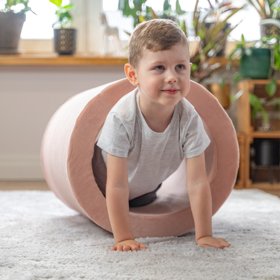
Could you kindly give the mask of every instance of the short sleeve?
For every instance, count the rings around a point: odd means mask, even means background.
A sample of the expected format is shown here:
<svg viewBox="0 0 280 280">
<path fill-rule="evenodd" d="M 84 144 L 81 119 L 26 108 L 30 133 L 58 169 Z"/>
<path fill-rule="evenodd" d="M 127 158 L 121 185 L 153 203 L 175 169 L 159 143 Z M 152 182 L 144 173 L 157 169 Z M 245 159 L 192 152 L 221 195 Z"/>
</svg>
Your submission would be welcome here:
<svg viewBox="0 0 280 280">
<path fill-rule="evenodd" d="M 210 143 L 210 140 L 206 132 L 202 121 L 196 111 L 195 111 L 188 125 L 185 129 L 184 135 L 183 148 L 184 157 L 187 158 L 191 158 L 199 155 L 203 153 Z"/>
<path fill-rule="evenodd" d="M 110 112 L 107 117 L 105 121 L 98 139 L 97 146 L 99 147 L 107 153 L 114 156 L 123 157 L 127 157 L 130 146 L 129 136 L 127 130 L 124 125 L 118 117 L 114 112 Z"/>
</svg>

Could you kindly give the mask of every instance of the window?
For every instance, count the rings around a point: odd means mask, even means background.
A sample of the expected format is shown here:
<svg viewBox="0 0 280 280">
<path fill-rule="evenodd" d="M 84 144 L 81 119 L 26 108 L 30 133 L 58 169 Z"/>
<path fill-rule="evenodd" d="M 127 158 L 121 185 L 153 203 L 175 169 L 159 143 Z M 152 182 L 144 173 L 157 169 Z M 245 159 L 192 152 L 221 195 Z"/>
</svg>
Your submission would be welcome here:
<svg viewBox="0 0 280 280">
<path fill-rule="evenodd" d="M 231 23 L 234 25 L 240 23 L 237 27 L 231 34 L 229 38 L 231 40 L 240 40 L 242 32 L 248 41 L 260 39 L 259 29 L 255 27 L 259 25 L 259 16 L 251 6 L 247 6 L 244 10 L 241 11 L 232 18 Z M 132 26 L 122 19 L 121 12 L 117 10 L 118 8 L 118 0 L 103 0 L 103 9 L 108 16 L 108 21 L 111 26 L 116 26 L 120 28 L 120 30 L 132 31 Z M 194 0 L 185 1 L 181 0 L 180 2 L 182 9 L 186 11 L 186 22 L 189 27 L 191 26 L 192 11 L 193 11 L 196 1 Z M 155 1 L 149 0 L 145 3 L 150 6 L 156 11 L 161 10 L 163 5 L 164 0 Z M 236 0 L 232 1 L 238 6 L 248 2 L 247 1 L 241 0 Z M 203 0 L 205 1 L 201 1 L 201 7 L 209 7 L 208 0 Z M 175 0 L 171 1 L 172 7 L 175 8 Z M 192 30 L 190 30 L 190 35 L 193 35 Z M 128 25 L 131 29 L 128 30 L 127 30 Z"/>
<path fill-rule="evenodd" d="M 53 52 L 53 30 L 52 25 L 55 21 L 55 6 L 49 2 L 49 0 L 30 0 L 30 6 L 36 14 L 35 16 L 32 12 L 27 12 L 27 18 L 22 31 L 21 37 L 20 48 L 22 52 L 34 53 L 49 53 Z M 78 30 L 77 52 L 86 53 L 98 53 L 102 46 L 100 45 L 102 41 L 102 32 L 100 29 L 100 23 L 99 16 L 102 9 L 102 0 L 64 0 L 63 5 L 71 2 L 74 4 L 73 17 L 74 21 L 74 25 Z"/>
<path fill-rule="evenodd" d="M 127 32 L 132 32 L 132 19 L 123 17 L 121 13 L 118 9 L 118 0 L 64 0 L 65 4 L 70 1 L 74 3 L 75 7 L 73 12 L 74 16 L 74 24 L 78 31 L 78 44 L 77 48 L 78 52 L 100 54 L 104 48 L 104 39 L 103 34 L 104 26 L 101 25 L 100 16 L 102 10 L 105 12 L 109 26 L 118 28 L 120 33 L 120 39 L 125 42 L 128 38 Z M 27 19 L 24 25 L 22 33 L 21 48 L 22 52 L 53 52 L 53 41 L 52 43 L 53 34 L 52 25 L 55 20 L 55 6 L 51 4 L 48 0 L 30 0 L 30 6 L 37 15 L 30 12 L 27 15 Z M 257 40 L 259 37 L 259 28 L 255 28 L 259 25 L 259 18 L 257 14 L 249 5 L 245 10 L 242 11 L 234 17 L 232 24 L 241 22 L 237 28 L 230 35 L 229 40 L 239 40 L 243 32 L 247 40 Z M 194 8 L 195 0 L 185 1 L 181 0 L 181 6 L 187 13 L 185 14 L 187 25 L 191 26 L 192 11 Z M 153 7 L 156 11 L 161 10 L 164 0 L 160 0 L 156 1 L 148 0 L 146 4 Z M 241 5 L 246 0 L 235 0 L 237 5 Z M 205 7 L 208 7 L 208 1 L 204 0 Z M 175 0 L 171 1 L 174 8 Z M 193 35 L 192 30 L 188 34 Z"/>
<path fill-rule="evenodd" d="M 30 0 L 30 6 L 35 13 L 28 12 L 26 16 L 26 20 L 21 34 L 21 39 L 51 39 L 53 36 L 52 24 L 55 20 L 55 6 L 51 4 L 48 0 L 44 1 L 40 0 L 41 1 L 35 0 Z"/>
</svg>

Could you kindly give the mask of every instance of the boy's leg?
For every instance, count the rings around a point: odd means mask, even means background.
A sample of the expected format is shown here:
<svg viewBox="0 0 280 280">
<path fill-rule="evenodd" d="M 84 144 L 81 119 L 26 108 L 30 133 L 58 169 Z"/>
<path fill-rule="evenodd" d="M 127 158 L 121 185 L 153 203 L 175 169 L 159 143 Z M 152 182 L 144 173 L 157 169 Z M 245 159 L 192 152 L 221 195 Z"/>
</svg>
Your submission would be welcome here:
<svg viewBox="0 0 280 280">
<path fill-rule="evenodd" d="M 135 198 L 129 201 L 129 207 L 139 207 L 144 206 L 151 203 L 157 198 L 157 194 L 156 193 L 161 186 L 163 184 L 160 184 L 154 191 L 150 192 Z"/>
<path fill-rule="evenodd" d="M 92 160 L 92 168 L 95 179 L 96 182 L 103 195 L 105 196 L 106 192 L 106 184 L 107 170 L 106 165 L 103 158 L 102 154 L 102 150 L 96 145 L 95 144 L 94 150 L 94 154 Z"/>
</svg>

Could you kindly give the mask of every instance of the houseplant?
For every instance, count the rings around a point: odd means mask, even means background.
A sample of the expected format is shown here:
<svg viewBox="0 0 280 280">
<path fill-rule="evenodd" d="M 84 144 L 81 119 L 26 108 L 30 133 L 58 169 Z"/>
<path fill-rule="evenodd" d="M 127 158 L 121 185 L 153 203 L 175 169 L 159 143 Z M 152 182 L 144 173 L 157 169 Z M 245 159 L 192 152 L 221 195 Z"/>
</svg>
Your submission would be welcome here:
<svg viewBox="0 0 280 280">
<path fill-rule="evenodd" d="M 227 73 L 226 64 L 223 58 L 228 35 L 236 28 L 238 24 L 233 26 L 228 21 L 244 8 L 244 5 L 238 7 L 233 5 L 231 1 L 224 1 L 218 0 L 212 1 L 208 0 L 208 8 L 201 7 L 201 0 L 196 0 L 193 15 L 193 26 L 195 34 L 199 39 L 199 43 L 191 58 L 192 66 L 192 71 L 191 75 L 194 80 L 200 83 L 204 83 L 225 109 L 230 108 L 230 100 L 231 88 L 230 79 L 227 78 Z"/>
<path fill-rule="evenodd" d="M 280 35 L 280 1 L 278 0 L 247 0 L 248 3 L 256 10 L 260 17 L 260 26 L 261 34 L 262 36 L 267 35 L 265 36 L 274 35 Z"/>
<path fill-rule="evenodd" d="M 193 22 L 195 33 L 200 39 L 200 43 L 191 59 L 192 65 L 193 78 L 198 81 L 201 81 L 211 75 L 212 71 L 216 71 L 216 65 L 213 67 L 207 64 L 208 59 L 221 52 L 225 44 L 226 37 L 236 26 L 230 27 L 227 21 L 245 6 L 235 7 L 231 4 L 231 0 L 226 2 L 219 0 L 215 0 L 215 4 L 212 4 L 212 1 L 208 1 L 210 9 L 204 10 L 200 8 L 200 0 L 196 0 L 194 13 L 193 14 Z M 127 17 L 132 17 L 134 26 L 143 21 L 155 18 L 170 18 L 178 22 L 184 32 L 187 34 L 188 32 L 185 22 L 186 21 L 180 17 L 185 14 L 181 7 L 179 0 L 176 1 L 176 8 L 172 10 L 169 0 L 164 0 L 162 11 L 154 11 L 150 6 L 146 5 L 147 0 L 135 0 L 131 1 L 127 0 L 119 0 L 119 10 L 121 10 L 123 15 Z M 206 65 L 210 67 L 205 67 Z"/>
<path fill-rule="evenodd" d="M 74 54 L 76 50 L 76 46 L 77 30 L 73 26 L 73 20 L 72 11 L 74 7 L 72 4 L 63 5 L 63 0 L 48 0 L 56 6 L 56 11 L 57 21 L 53 24 L 54 32 L 54 47 L 55 51 L 60 55 L 70 55 Z"/>
<path fill-rule="evenodd" d="M 240 42 L 236 44 L 235 48 L 232 51 L 229 56 L 229 61 L 232 61 L 233 57 L 237 56 L 240 61 L 240 71 L 239 69 L 240 78 L 262 79 L 266 79 L 270 77 L 272 69 L 272 53 L 271 48 L 264 44 L 264 37 L 260 40 L 256 42 L 252 43 L 251 42 L 247 43 L 243 34 L 242 34 Z"/>
<path fill-rule="evenodd" d="M 29 0 L 6 0 L 5 3 L 4 9 L 0 11 L 0 54 L 13 54 L 18 53 L 18 47 L 21 33 L 23 25 L 26 19 L 26 13 L 32 9 L 29 6 Z"/>
<path fill-rule="evenodd" d="M 131 1 L 127 0 L 119 0 L 118 7 L 119 10 L 122 11 L 123 16 L 128 17 L 133 17 L 133 22 L 134 28 L 138 23 L 155 18 L 168 18 L 178 22 L 181 27 L 182 27 L 183 31 L 186 31 L 186 27 L 184 21 L 178 18 L 186 12 L 182 10 L 179 0 L 176 0 L 176 7 L 174 11 L 172 8 L 169 0 L 165 0 L 161 11 L 154 11 L 152 7 L 146 5 L 147 0 L 135 0 Z"/>
<path fill-rule="evenodd" d="M 244 8 L 244 5 L 236 8 L 232 3 L 232 1 L 224 1 L 218 0 L 212 1 L 208 0 L 209 8 L 200 8 L 200 0 L 196 0 L 195 7 L 193 14 L 193 24 L 195 35 L 201 40 L 191 58 L 192 66 L 192 76 L 196 81 L 201 82 L 203 81 L 223 66 L 222 63 L 211 63 L 211 58 L 224 55 L 224 50 L 228 36 L 238 25 L 232 26 L 229 24 L 229 20 L 237 13 Z"/>
<path fill-rule="evenodd" d="M 240 68 L 239 72 L 235 77 L 235 81 L 238 82 L 243 79 L 267 79 L 267 82 L 264 88 L 265 96 L 259 97 L 253 91 L 249 94 L 251 110 L 251 117 L 254 124 L 254 128 L 257 130 L 267 130 L 271 129 L 271 115 L 275 112 L 280 109 L 280 98 L 277 94 L 277 77 L 279 80 L 280 68 L 280 36 L 276 35 L 266 36 L 262 36 L 260 41 L 256 42 L 252 45 L 249 45 L 245 40 L 243 34 L 241 40 L 236 46 L 228 58 L 230 62 L 236 54 L 240 60 Z"/>
</svg>

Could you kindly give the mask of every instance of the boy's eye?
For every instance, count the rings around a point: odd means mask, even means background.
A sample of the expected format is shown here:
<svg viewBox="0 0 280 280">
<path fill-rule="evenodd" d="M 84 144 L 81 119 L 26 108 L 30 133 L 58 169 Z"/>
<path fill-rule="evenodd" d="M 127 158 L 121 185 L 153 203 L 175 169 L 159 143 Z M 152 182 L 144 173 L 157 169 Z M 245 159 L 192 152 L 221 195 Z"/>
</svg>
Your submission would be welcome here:
<svg viewBox="0 0 280 280">
<path fill-rule="evenodd" d="M 157 71 L 164 71 L 165 69 L 166 68 L 162 65 L 158 65 L 153 68 Z"/>
<path fill-rule="evenodd" d="M 182 71 L 180 70 L 185 70 L 186 69 L 186 65 L 184 64 L 178 64 L 177 66 L 176 64 L 176 69 Z"/>
</svg>

